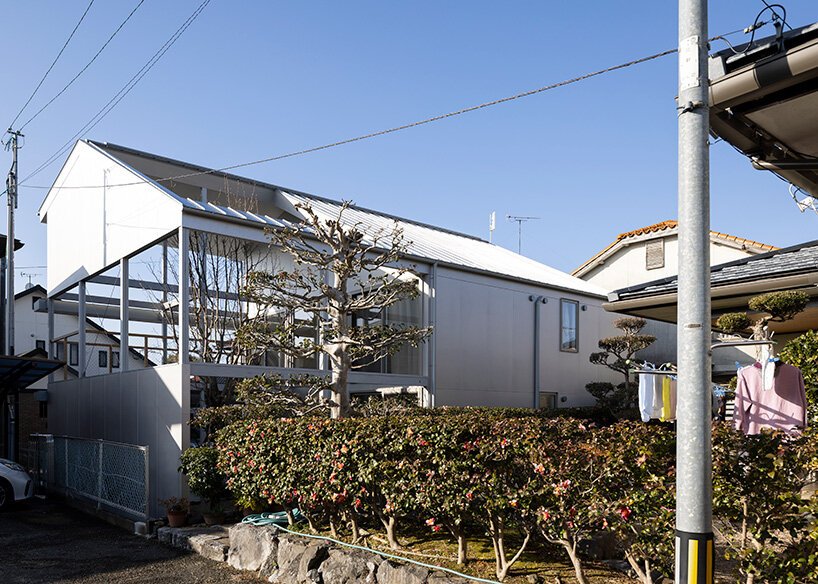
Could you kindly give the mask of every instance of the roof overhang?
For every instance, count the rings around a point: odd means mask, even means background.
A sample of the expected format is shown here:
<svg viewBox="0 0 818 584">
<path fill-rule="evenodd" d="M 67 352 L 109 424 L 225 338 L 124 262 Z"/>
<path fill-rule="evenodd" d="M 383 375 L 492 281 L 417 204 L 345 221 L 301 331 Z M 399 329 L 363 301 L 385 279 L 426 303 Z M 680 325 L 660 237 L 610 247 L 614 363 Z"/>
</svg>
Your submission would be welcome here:
<svg viewBox="0 0 818 584">
<path fill-rule="evenodd" d="M 38 358 L 0 355 L 0 394 L 12 390 L 25 388 L 64 366 L 64 362 L 55 360 Z"/>
<path fill-rule="evenodd" d="M 797 319 L 783 323 L 770 323 L 770 328 L 779 333 L 802 332 L 806 330 L 818 330 L 818 270 L 807 273 L 738 283 L 713 287 L 711 291 L 711 303 L 712 325 L 715 330 L 715 320 L 724 313 L 737 311 L 748 312 L 747 308 L 749 299 L 757 295 L 773 291 L 796 290 L 804 292 L 812 299 L 807 309 L 798 315 Z M 614 299 L 602 305 L 606 310 L 676 324 L 678 297 L 676 292 L 664 294 L 619 300 Z"/>
<path fill-rule="evenodd" d="M 747 51 L 747 45 L 737 47 L 738 53 L 728 50 L 713 54 L 709 60 L 711 133 L 724 140 L 752 159 L 755 168 L 771 171 L 812 195 L 818 197 L 818 22 L 780 35 L 760 40 Z"/>
</svg>

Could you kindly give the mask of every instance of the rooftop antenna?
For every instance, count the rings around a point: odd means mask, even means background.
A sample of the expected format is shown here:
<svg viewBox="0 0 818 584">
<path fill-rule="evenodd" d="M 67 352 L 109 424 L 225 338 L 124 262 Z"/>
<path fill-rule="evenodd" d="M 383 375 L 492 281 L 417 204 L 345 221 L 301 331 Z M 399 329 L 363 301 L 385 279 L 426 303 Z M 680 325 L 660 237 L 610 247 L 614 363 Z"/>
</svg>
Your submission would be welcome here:
<svg viewBox="0 0 818 584">
<path fill-rule="evenodd" d="M 534 220 L 539 220 L 541 217 L 527 216 L 519 216 L 507 215 L 506 218 L 510 221 L 514 221 L 518 223 L 518 254 L 521 254 L 522 228 L 523 222 Z"/>
<path fill-rule="evenodd" d="M 40 275 L 37 273 L 31 273 L 21 272 L 20 276 L 27 277 L 28 281 L 26 285 L 25 286 L 26 291 L 34 286 L 32 282 L 32 277 Z"/>
<path fill-rule="evenodd" d="M 496 211 L 491 211 L 489 218 L 489 243 L 493 243 L 493 233 L 496 228 Z"/>
</svg>

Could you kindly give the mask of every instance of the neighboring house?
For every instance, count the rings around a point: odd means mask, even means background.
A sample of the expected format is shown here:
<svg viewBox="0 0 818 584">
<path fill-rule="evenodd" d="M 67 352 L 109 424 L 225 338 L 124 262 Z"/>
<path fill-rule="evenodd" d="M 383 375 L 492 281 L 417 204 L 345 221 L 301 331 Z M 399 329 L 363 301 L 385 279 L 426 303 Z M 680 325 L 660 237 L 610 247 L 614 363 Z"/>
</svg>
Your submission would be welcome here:
<svg viewBox="0 0 818 584">
<path fill-rule="evenodd" d="M 805 311 L 797 315 L 793 320 L 781 323 L 771 322 L 768 327 L 776 333 L 774 338 L 780 346 L 792 337 L 809 330 L 818 330 L 818 241 L 813 241 L 718 265 L 711 267 L 711 284 L 712 326 L 715 331 L 715 321 L 721 315 L 728 312 L 746 311 L 753 318 L 747 304 L 751 297 L 768 292 L 791 290 L 805 292 L 811 299 Z M 613 291 L 609 295 L 609 302 L 605 304 L 605 310 L 676 324 L 678 279 L 673 276 Z M 731 371 L 729 369 L 715 373 L 725 375 Z"/>
<path fill-rule="evenodd" d="M 678 274 L 678 221 L 669 220 L 620 234 L 614 241 L 575 270 L 572 275 L 610 291 Z M 710 260 L 711 266 L 778 249 L 773 246 L 711 230 L 710 235 Z"/>
<path fill-rule="evenodd" d="M 35 285 L 15 294 L 15 351 L 18 356 L 37 358 L 48 358 L 48 316 L 44 309 L 47 296 L 45 288 L 39 285 Z M 28 435 L 49 432 L 48 417 L 48 378 L 43 378 L 20 391 L 19 402 L 20 436 L 24 444 Z M 107 332 L 98 324 L 87 318 L 86 323 L 86 342 L 89 348 L 86 370 L 88 375 L 98 375 L 119 369 L 119 338 Z M 54 341 L 56 358 L 67 363 L 64 367 L 52 376 L 57 380 L 76 379 L 79 355 L 77 339 L 79 317 L 75 315 L 57 314 L 54 318 Z M 145 368 L 143 355 L 132 349 L 129 353 L 130 369 Z"/>
<path fill-rule="evenodd" d="M 573 272 L 574 276 L 611 291 L 626 288 L 662 278 L 672 277 L 678 275 L 678 221 L 669 220 L 620 234 L 612 243 L 589 259 Z M 778 249 L 773 246 L 711 230 L 710 235 L 710 265 L 743 259 Z M 676 361 L 676 326 L 650 320 L 643 332 L 656 336 L 657 340 L 650 348 L 640 353 L 641 357 L 658 362 Z M 718 355 L 718 367 L 726 366 L 729 355 Z"/>
<path fill-rule="evenodd" d="M 266 231 L 302 221 L 298 204 L 308 204 L 321 218 L 337 218 L 340 202 L 115 145 L 80 140 L 74 147 L 39 210 L 48 232 L 48 307 L 53 314 L 119 315 L 120 340 L 143 334 L 157 343 L 149 351 L 162 351 L 164 365 L 90 377 L 86 371 L 77 379 L 50 383 L 49 425 L 55 433 L 149 445 L 151 498 L 177 496 L 186 490 L 177 470 L 179 454 L 190 445 L 191 385 L 201 379 L 228 380 L 262 374 L 328 373 L 326 360 L 291 361 L 274 354 L 262 360 L 205 362 L 191 358 L 197 314 L 191 299 L 217 297 L 205 275 L 192 275 L 192 248 L 205 249 L 212 259 L 233 240 L 263 269 L 286 269 L 293 261 L 284 252 L 270 247 Z M 534 407 L 565 407 L 591 405 L 594 401 L 584 388 L 591 381 L 616 381 L 616 374 L 588 361 L 600 338 L 612 334 L 611 317 L 602 307 L 607 290 L 472 236 L 354 206 L 345 211 L 344 220 L 358 225 L 368 235 L 401 227 L 408 248 L 400 263 L 413 266 L 420 295 L 385 312 L 386 320 L 434 327 L 434 335 L 418 349 L 406 348 L 374 370 L 351 372 L 351 392 L 368 393 L 382 389 L 416 391 L 426 406 L 458 405 Z M 118 284 L 117 296 L 108 297 L 87 293 L 92 286 Z M 299 337 L 318 334 L 306 320 L 299 327 Z M 161 265 L 161 269 L 135 274 L 144 265 Z M 226 302 L 241 295 L 231 291 L 219 297 Z M 89 350 L 80 342 L 78 349 L 80 363 Z M 162 333 L 146 333 L 146 327 L 160 328 Z M 230 344 L 230 330 L 222 342 Z"/>
</svg>

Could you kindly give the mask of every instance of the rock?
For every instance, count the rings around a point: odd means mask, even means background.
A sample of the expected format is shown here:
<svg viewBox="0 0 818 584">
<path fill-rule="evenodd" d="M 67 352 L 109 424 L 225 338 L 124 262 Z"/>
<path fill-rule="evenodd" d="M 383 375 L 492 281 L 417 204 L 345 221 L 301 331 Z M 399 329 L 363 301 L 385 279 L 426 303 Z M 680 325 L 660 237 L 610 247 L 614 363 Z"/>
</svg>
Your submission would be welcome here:
<svg viewBox="0 0 818 584">
<path fill-rule="evenodd" d="M 324 584 L 375 584 L 376 580 L 375 574 L 377 567 L 374 555 L 334 548 L 329 550 L 327 559 L 321 564 L 320 569 Z"/>
<path fill-rule="evenodd" d="M 429 570 L 421 567 L 409 564 L 405 565 L 396 564 L 385 559 L 378 567 L 377 572 L 377 584 L 425 584 L 429 576 Z"/>
<path fill-rule="evenodd" d="M 227 557 L 229 549 L 229 538 L 224 534 L 216 532 L 214 533 L 205 533 L 194 535 L 189 538 L 190 549 L 194 552 L 208 559 L 223 562 L 227 561 Z"/>
<path fill-rule="evenodd" d="M 545 579 L 541 575 L 537 574 L 531 574 L 526 577 L 528 583 L 533 584 L 543 584 L 545 583 Z"/>
<path fill-rule="evenodd" d="M 173 536 L 174 528 L 166 527 L 162 527 L 157 530 L 157 537 L 159 542 L 169 545 L 173 545 Z"/>
<path fill-rule="evenodd" d="M 317 570 L 323 561 L 328 555 L 328 545 L 321 543 L 308 543 L 291 538 L 282 538 L 279 542 L 277 553 L 278 570 L 269 577 L 269 582 L 279 582 L 283 584 L 298 584 L 320 581 L 320 573 L 310 575 L 312 570 Z M 317 576 L 318 580 L 313 579 Z"/>
<path fill-rule="evenodd" d="M 469 580 L 444 572 L 433 572 L 427 580 L 427 584 L 470 584 Z"/>
<path fill-rule="evenodd" d="M 232 567 L 240 570 L 257 571 L 265 564 L 269 569 L 272 556 L 274 562 L 279 549 L 278 530 L 273 526 L 256 526 L 238 523 L 229 529 L 229 550 L 227 558 L 228 564 Z"/>
</svg>

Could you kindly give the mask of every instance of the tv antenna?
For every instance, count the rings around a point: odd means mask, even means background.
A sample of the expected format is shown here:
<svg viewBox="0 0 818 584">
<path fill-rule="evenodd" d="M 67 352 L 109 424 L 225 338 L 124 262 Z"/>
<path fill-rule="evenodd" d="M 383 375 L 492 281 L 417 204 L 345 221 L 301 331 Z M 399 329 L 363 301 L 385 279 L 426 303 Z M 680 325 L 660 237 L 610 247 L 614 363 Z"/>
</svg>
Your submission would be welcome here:
<svg viewBox="0 0 818 584">
<path fill-rule="evenodd" d="M 496 228 L 496 212 L 492 211 L 489 216 L 489 243 L 493 243 L 493 233 Z"/>
<path fill-rule="evenodd" d="M 33 287 L 32 278 L 36 276 L 37 276 L 41 275 L 37 273 L 33 273 L 21 272 L 20 275 L 28 278 L 28 281 L 25 287 L 26 291 L 27 290 Z"/>
<path fill-rule="evenodd" d="M 523 222 L 534 220 L 539 220 L 541 217 L 529 216 L 519 216 L 507 215 L 506 217 L 508 221 L 513 221 L 518 223 L 518 254 L 521 254 L 522 230 L 522 226 Z"/>
</svg>

